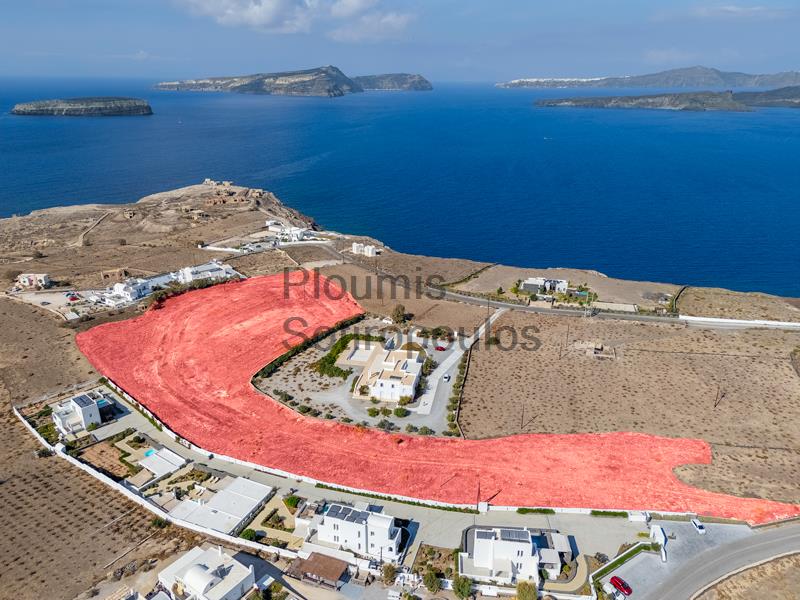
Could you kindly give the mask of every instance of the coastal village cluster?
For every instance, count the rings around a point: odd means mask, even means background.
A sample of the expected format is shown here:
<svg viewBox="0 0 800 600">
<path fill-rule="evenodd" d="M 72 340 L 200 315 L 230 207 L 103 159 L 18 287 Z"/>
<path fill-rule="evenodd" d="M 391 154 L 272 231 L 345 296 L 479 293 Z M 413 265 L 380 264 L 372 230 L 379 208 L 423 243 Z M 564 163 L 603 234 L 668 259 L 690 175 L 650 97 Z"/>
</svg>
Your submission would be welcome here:
<svg viewBox="0 0 800 600">
<path fill-rule="evenodd" d="M 650 575 L 692 564 L 700 552 L 748 539 L 750 527 L 729 518 L 703 522 L 690 510 L 646 512 L 651 507 L 583 508 L 557 506 L 501 507 L 477 498 L 475 504 L 463 505 L 356 489 L 282 472 L 204 450 L 163 422 L 155 412 L 109 378 L 103 377 L 13 409 L 42 447 L 36 453 L 43 460 L 56 455 L 150 513 L 154 530 L 177 528 L 197 534 L 196 544 L 147 563 L 153 567 L 151 577 L 113 576 L 95 584 L 83 597 L 160 600 L 255 600 L 259 598 L 325 598 L 337 591 L 349 598 L 466 598 L 471 596 L 532 598 L 619 599 L 648 584 Z M 470 361 L 504 342 L 492 326 L 514 314 L 544 319 L 605 317 L 633 320 L 631 326 L 686 329 L 675 307 L 680 288 L 660 287 L 641 296 L 641 302 L 610 297 L 581 280 L 520 269 L 493 280 L 496 266 L 486 265 L 440 289 L 478 325 L 463 331 L 422 320 L 436 306 L 410 304 L 416 300 L 365 300 L 366 314 L 291 352 L 252 377 L 265 402 L 277 402 L 303 416 L 350 427 L 461 441 L 466 378 L 481 376 L 481 366 Z M 195 245 L 209 260 L 160 273 L 125 276 L 99 289 L 62 285 L 58 277 L 42 272 L 18 273 L 7 297 L 44 309 L 73 327 L 134 306 L 144 310 L 173 296 L 249 278 L 245 261 L 285 255 L 299 258 L 295 267 L 362 268 L 370 274 L 391 260 L 394 253 L 374 240 L 320 230 L 303 221 L 263 211 L 259 229 Z M 580 360 L 580 368 L 601 369 L 618 361 L 617 342 L 577 336 L 568 329 L 562 344 L 559 330 L 558 361 Z M 255 207 L 267 194 L 261 190 L 238 190 L 230 183 L 206 179 L 201 186 L 213 191 L 208 208 L 233 202 Z M 190 220 L 202 222 L 210 217 L 201 210 Z"/>
</svg>

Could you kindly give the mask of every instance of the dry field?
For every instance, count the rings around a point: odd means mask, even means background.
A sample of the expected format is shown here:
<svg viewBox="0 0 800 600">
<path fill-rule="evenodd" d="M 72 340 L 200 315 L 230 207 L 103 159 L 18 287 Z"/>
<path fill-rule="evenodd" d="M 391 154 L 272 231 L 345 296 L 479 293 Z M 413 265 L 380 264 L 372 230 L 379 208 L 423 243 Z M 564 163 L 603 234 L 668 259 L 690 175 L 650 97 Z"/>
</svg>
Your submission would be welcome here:
<svg viewBox="0 0 800 600">
<path fill-rule="evenodd" d="M 299 265 L 318 262 L 336 260 L 341 260 L 338 254 L 331 246 L 320 244 L 307 245 L 288 246 L 284 249 L 286 254 Z"/>
<path fill-rule="evenodd" d="M 345 287 L 366 311 L 381 315 L 389 315 L 397 304 L 402 304 L 408 313 L 413 315 L 412 320 L 414 324 L 431 327 L 440 326 L 447 326 L 454 329 L 460 329 L 472 333 L 486 318 L 486 308 L 457 302 L 434 299 L 424 294 L 419 294 L 398 285 L 392 285 L 389 280 L 382 278 L 380 284 L 375 274 L 357 265 L 344 264 L 322 268 L 321 274 L 333 278 L 335 282 Z"/>
<path fill-rule="evenodd" d="M 681 295 L 679 301 L 679 310 L 681 314 L 696 316 L 706 316 L 739 319 L 757 319 L 800 322 L 800 302 L 796 299 L 790 299 L 759 293 L 746 293 L 714 288 L 703 288 L 689 287 Z"/>
<path fill-rule="evenodd" d="M 119 459 L 120 455 L 120 451 L 110 443 L 106 442 L 100 442 L 89 447 L 81 453 L 81 459 L 86 462 L 111 475 L 121 479 L 127 477 L 130 473 L 128 469 Z"/>
<path fill-rule="evenodd" d="M 280 250 L 272 250 L 258 253 L 236 256 L 226 259 L 226 262 L 245 276 L 250 277 L 272 274 L 287 269 L 291 269 L 297 267 L 292 260 L 286 253 Z"/>
<path fill-rule="evenodd" d="M 789 361 L 790 351 L 800 344 L 800 333 L 764 331 L 717 332 L 674 325 L 576 319 L 510 312 L 495 323 L 494 332 L 501 344 L 476 346 L 473 352 L 459 421 L 467 437 L 480 438 L 527 432 L 559 433 L 633 431 L 676 437 L 697 437 L 712 443 L 717 460 L 713 465 L 680 467 L 679 474 L 688 482 L 706 489 L 800 503 L 800 378 Z M 611 358 L 593 358 L 575 347 L 576 342 L 601 341 Z M 534 326 L 541 346 L 536 350 L 523 348 L 522 331 L 525 326 Z"/>
<path fill-rule="evenodd" d="M 746 600 L 758 598 L 773 600 L 800 600 L 800 554 L 794 554 L 757 566 L 734 575 L 721 582 L 699 596 L 697 600 Z"/>
<path fill-rule="evenodd" d="M 490 264 L 463 259 L 441 258 L 395 252 L 388 248 L 383 248 L 383 252 L 375 258 L 369 258 L 362 256 L 347 255 L 349 258 L 371 270 L 377 268 L 382 272 L 397 276 L 406 277 L 413 287 L 418 284 L 425 284 L 428 280 L 432 283 L 446 283 L 460 280 L 485 267 Z"/>
<path fill-rule="evenodd" d="M 595 271 L 556 268 L 548 269 L 529 269 L 498 265 L 481 272 L 478 276 L 457 286 L 457 289 L 482 293 L 495 292 L 500 286 L 507 292 L 517 280 L 540 276 L 568 280 L 574 285 L 585 283 L 598 294 L 598 300 L 612 302 L 631 303 L 650 308 L 657 306 L 659 298 L 665 295 L 672 295 L 678 291 L 679 286 L 659 283 L 630 281 L 610 278 Z"/>
</svg>

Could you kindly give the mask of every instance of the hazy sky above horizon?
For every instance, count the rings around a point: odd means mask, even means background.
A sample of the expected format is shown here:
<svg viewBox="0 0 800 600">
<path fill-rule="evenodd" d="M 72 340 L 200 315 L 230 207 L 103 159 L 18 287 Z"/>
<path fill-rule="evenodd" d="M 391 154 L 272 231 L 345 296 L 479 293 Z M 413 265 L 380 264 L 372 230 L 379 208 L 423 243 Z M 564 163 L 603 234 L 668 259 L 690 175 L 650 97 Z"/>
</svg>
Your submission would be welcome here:
<svg viewBox="0 0 800 600">
<path fill-rule="evenodd" d="M 422 73 L 435 81 L 497 81 L 526 76 L 588 76 L 634 74 L 700 64 L 727 70 L 766 72 L 799 69 L 800 1 L 744 0 L 658 2 L 647 0 L 493 0 L 30 0 L 4 3 L 0 19 L 0 76 L 137 77 L 160 79 L 275 71 L 334 64 L 350 75 L 402 71 Z"/>
</svg>

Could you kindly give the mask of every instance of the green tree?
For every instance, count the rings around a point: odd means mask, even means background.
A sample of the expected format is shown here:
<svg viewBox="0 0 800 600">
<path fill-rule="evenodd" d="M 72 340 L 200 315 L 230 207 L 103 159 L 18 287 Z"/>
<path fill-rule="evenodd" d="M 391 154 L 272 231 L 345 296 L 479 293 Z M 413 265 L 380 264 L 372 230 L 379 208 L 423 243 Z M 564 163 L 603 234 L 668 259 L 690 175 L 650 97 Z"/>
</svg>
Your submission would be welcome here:
<svg viewBox="0 0 800 600">
<path fill-rule="evenodd" d="M 393 413 L 395 417 L 402 418 L 406 417 L 410 414 L 409 410 L 403 407 L 398 407 L 394 409 Z"/>
<path fill-rule="evenodd" d="M 423 582 L 425 586 L 428 591 L 434 594 L 441 590 L 441 581 L 433 570 L 428 570 L 423 577 Z"/>
<path fill-rule="evenodd" d="M 470 578 L 461 576 L 456 576 L 453 581 L 453 590 L 457 598 L 464 600 L 468 598 L 472 595 L 472 587 L 473 583 Z"/>
<path fill-rule="evenodd" d="M 538 597 L 538 593 L 537 589 L 532 582 L 528 581 L 522 581 L 517 584 L 516 590 L 517 600 L 536 600 Z"/>
<path fill-rule="evenodd" d="M 255 530 L 247 528 L 240 535 L 241 538 L 250 541 L 255 541 L 258 536 Z"/>
</svg>

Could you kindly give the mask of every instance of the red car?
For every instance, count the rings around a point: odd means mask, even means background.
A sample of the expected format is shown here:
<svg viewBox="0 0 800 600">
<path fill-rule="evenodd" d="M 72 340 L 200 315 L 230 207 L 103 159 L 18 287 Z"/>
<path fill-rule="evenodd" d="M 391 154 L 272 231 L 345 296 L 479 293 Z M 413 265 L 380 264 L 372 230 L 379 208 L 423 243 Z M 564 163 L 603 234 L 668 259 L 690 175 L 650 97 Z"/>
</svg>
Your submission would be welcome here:
<svg viewBox="0 0 800 600">
<path fill-rule="evenodd" d="M 437 351 L 444 351 L 447 349 L 443 346 L 436 346 L 435 349 Z"/>
<path fill-rule="evenodd" d="M 610 580 L 611 585 L 624 595 L 629 597 L 632 593 L 632 589 L 630 585 L 625 581 L 621 578 L 617 576 L 613 576 Z"/>
</svg>

